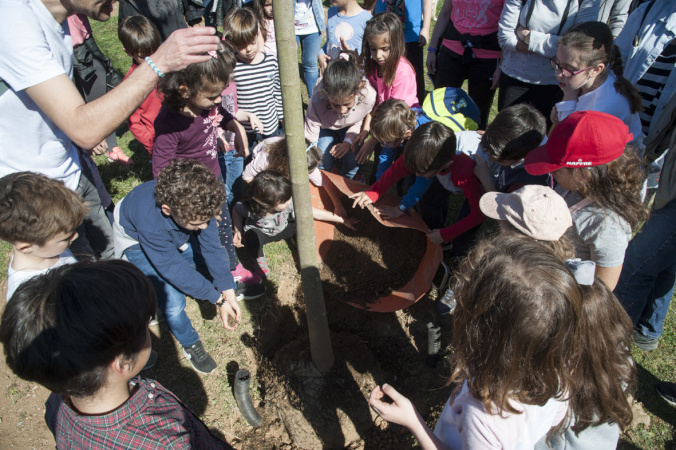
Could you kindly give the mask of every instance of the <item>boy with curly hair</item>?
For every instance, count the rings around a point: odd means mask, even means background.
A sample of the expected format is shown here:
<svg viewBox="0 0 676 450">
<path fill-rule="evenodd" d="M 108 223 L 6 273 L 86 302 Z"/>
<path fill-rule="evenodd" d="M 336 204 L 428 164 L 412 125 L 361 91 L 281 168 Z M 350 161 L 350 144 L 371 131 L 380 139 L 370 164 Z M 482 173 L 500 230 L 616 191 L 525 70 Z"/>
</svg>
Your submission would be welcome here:
<svg viewBox="0 0 676 450">
<path fill-rule="evenodd" d="M 9 242 L 13 248 L 11 260 L 8 266 L 7 293 L 8 301 L 18 286 L 30 279 L 62 265 L 77 262 L 68 247 L 78 236 L 76 229 L 82 222 L 87 210 L 86 206 L 75 192 L 67 188 L 62 181 L 51 179 L 43 175 L 31 172 L 18 172 L 0 178 L 0 239 Z"/>
<path fill-rule="evenodd" d="M 180 448 L 219 449 L 231 447 L 211 434 L 203 422 L 172 393 L 156 381 L 138 376 L 152 352 L 148 323 L 156 311 L 157 303 L 152 283 L 138 269 L 128 262 L 115 261 L 81 262 L 56 268 L 20 286 L 4 311 L 0 325 L 0 341 L 3 345 L 7 364 L 16 375 L 26 380 L 39 383 L 52 391 L 46 403 L 45 419 L 54 436 L 58 448 L 78 448 L 116 450 L 133 448 L 154 449 Z"/>
<path fill-rule="evenodd" d="M 114 232 L 116 257 L 126 259 L 138 267 L 152 282 L 157 293 L 159 307 L 171 332 L 182 345 L 184 353 L 198 373 L 211 373 L 218 365 L 203 347 L 198 335 L 185 311 L 187 294 L 196 299 L 208 300 L 217 306 L 222 326 L 233 330 L 241 318 L 241 310 L 237 300 L 258 298 L 266 292 L 263 285 L 235 283 L 229 268 L 228 252 L 220 245 L 217 222 L 225 196 L 223 184 L 206 166 L 194 160 L 176 159 L 160 172 L 156 181 L 149 181 L 135 188 L 118 203 L 115 211 Z M 213 281 L 208 280 L 195 267 L 193 248 L 200 254 Z M 230 326 L 227 317 L 232 317 L 236 323 Z"/>
</svg>

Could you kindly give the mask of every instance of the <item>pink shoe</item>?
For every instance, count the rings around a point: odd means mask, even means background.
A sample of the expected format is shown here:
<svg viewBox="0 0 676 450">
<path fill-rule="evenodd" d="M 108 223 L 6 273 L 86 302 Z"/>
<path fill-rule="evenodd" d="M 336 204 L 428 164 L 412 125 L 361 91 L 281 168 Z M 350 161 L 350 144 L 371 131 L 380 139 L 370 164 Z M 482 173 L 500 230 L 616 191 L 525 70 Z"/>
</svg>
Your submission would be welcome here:
<svg viewBox="0 0 676 450">
<path fill-rule="evenodd" d="M 239 262 L 235 269 L 231 273 L 235 281 L 240 281 L 245 284 L 259 284 L 263 281 L 260 276 L 248 270 L 241 265 Z"/>
<path fill-rule="evenodd" d="M 133 160 L 125 154 L 122 151 L 119 147 L 115 147 L 108 152 L 108 156 L 107 158 L 109 162 L 118 162 L 126 166 L 130 166 L 134 164 Z"/>
</svg>

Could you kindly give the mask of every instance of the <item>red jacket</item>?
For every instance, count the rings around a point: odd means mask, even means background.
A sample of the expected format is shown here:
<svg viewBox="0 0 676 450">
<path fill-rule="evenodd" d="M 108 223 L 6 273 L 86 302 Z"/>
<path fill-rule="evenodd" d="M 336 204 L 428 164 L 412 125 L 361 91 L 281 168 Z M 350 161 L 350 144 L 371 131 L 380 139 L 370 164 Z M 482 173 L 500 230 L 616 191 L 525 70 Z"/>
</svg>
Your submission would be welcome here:
<svg viewBox="0 0 676 450">
<path fill-rule="evenodd" d="M 156 89 L 154 89 L 136 110 L 132 114 L 127 120 L 129 129 L 137 140 L 144 146 L 151 156 L 154 143 L 155 133 L 154 122 L 162 105 L 163 98 L 163 94 Z M 126 79 L 138 66 L 134 61 L 124 78 Z"/>
</svg>

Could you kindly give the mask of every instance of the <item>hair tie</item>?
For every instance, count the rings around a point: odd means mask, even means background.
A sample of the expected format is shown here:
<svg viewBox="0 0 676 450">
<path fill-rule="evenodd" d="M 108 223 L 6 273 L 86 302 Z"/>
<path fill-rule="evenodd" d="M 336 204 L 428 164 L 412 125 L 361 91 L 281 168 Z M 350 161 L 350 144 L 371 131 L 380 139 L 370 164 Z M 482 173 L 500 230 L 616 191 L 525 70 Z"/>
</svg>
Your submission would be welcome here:
<svg viewBox="0 0 676 450">
<path fill-rule="evenodd" d="M 214 50 L 206 52 L 215 59 L 219 58 L 218 57 L 217 52 Z"/>
<path fill-rule="evenodd" d="M 306 148 L 305 152 L 308 153 L 310 149 L 317 145 L 318 141 L 316 141 L 312 143 Z"/>
<path fill-rule="evenodd" d="M 578 257 L 573 259 L 566 259 L 564 262 L 568 268 L 573 274 L 579 285 L 592 285 L 595 278 L 595 269 L 596 265 L 595 262 L 587 260 L 582 260 Z"/>
</svg>

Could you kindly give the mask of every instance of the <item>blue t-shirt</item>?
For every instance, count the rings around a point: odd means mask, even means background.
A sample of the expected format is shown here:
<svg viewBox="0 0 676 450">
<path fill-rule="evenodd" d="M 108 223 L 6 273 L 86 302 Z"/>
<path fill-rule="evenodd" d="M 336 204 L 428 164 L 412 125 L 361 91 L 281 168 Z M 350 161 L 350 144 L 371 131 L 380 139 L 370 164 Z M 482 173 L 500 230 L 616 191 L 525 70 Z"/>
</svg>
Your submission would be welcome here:
<svg viewBox="0 0 676 450">
<path fill-rule="evenodd" d="M 326 54 L 333 60 L 338 59 L 341 48 L 341 37 L 344 38 L 350 49 L 355 50 L 361 55 L 362 43 L 366 22 L 372 18 L 371 12 L 365 10 L 354 16 L 344 16 L 338 13 L 338 7 L 332 7 L 328 10 L 327 33 L 327 40 L 321 51 Z"/>
<path fill-rule="evenodd" d="M 419 37 L 423 21 L 422 12 L 422 0 L 377 0 L 374 10 L 374 14 L 389 11 L 395 13 L 403 20 L 404 28 L 405 43 L 417 42 Z"/>
</svg>

